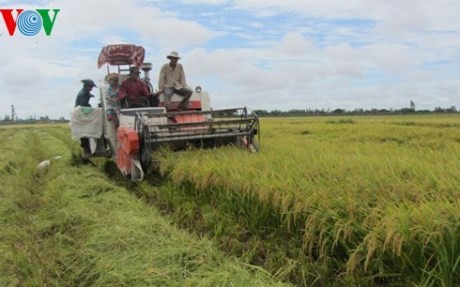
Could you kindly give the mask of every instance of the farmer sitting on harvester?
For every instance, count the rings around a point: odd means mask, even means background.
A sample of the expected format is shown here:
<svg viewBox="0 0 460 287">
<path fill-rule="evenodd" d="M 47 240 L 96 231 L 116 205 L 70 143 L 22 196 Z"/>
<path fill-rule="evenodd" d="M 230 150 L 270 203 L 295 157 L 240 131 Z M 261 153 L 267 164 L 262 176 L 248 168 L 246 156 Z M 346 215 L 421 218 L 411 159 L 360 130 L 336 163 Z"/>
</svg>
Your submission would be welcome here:
<svg viewBox="0 0 460 287">
<path fill-rule="evenodd" d="M 177 62 L 180 58 L 178 52 L 173 51 L 166 57 L 169 59 L 169 63 L 164 64 L 160 71 L 158 87 L 161 94 L 161 91 L 164 95 L 165 108 L 170 111 L 171 107 L 171 99 L 174 93 L 184 98 L 182 100 L 176 108 L 180 110 L 186 110 L 190 99 L 193 93 L 193 91 L 187 88 L 186 80 L 183 66 Z"/>
<path fill-rule="evenodd" d="M 150 100 L 158 95 L 149 92 L 144 82 L 139 79 L 139 74 L 141 73 L 138 67 L 134 66 L 129 68 L 129 77 L 121 85 L 118 94 L 118 98 L 120 101 L 122 107 L 134 108 L 147 107 L 151 106 L 150 104 Z"/>
<path fill-rule="evenodd" d="M 118 94 L 120 86 L 119 83 L 119 75 L 116 73 L 110 73 L 107 77 L 107 81 L 109 84 L 105 94 L 105 98 L 107 103 L 106 106 L 107 119 L 112 122 L 115 128 L 118 127 L 118 123 L 117 114 L 118 113 L 120 109 L 120 105 L 118 99 Z"/>
</svg>

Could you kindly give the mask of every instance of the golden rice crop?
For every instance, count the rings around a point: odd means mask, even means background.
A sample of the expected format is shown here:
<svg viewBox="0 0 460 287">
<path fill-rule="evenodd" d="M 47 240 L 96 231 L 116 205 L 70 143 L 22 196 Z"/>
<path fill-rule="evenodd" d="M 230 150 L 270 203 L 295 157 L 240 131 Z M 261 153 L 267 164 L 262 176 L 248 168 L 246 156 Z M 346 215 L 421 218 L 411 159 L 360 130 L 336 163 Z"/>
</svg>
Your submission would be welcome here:
<svg viewBox="0 0 460 287">
<path fill-rule="evenodd" d="M 207 194 L 211 197 L 221 191 L 243 199 L 256 198 L 262 205 L 259 209 L 261 218 L 251 218 L 259 222 L 264 222 L 265 216 L 274 210 L 280 218 L 280 226 L 272 226 L 290 232 L 302 232 L 304 253 L 316 260 L 335 258 L 340 264 L 339 271 L 383 280 L 426 284 L 430 282 L 446 286 L 460 280 L 459 261 L 460 247 L 454 238 L 460 238 L 459 210 L 460 186 L 460 115 L 447 115 L 354 117 L 348 120 L 336 120 L 326 117 L 261 119 L 261 153 L 248 153 L 232 147 L 215 150 L 196 150 L 180 153 L 166 153 L 160 156 L 162 173 L 169 175 L 176 185 L 191 184 L 197 192 Z"/>
</svg>

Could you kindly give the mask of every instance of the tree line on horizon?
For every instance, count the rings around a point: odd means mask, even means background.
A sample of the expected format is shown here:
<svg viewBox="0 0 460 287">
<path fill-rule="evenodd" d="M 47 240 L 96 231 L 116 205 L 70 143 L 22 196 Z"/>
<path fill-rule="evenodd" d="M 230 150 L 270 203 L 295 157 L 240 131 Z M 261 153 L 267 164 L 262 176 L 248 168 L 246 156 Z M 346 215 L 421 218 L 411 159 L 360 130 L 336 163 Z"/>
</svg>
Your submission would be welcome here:
<svg viewBox="0 0 460 287">
<path fill-rule="evenodd" d="M 375 108 L 369 109 L 364 109 L 360 108 L 352 110 L 348 110 L 339 108 L 331 110 L 332 109 L 292 109 L 287 111 L 277 110 L 271 110 L 271 111 L 260 109 L 252 110 L 258 115 L 262 117 L 267 116 L 325 116 L 332 115 L 330 116 L 345 115 L 393 115 L 416 114 L 443 113 L 457 113 L 459 112 L 455 106 L 448 108 L 437 107 L 433 110 L 423 109 L 425 110 L 416 110 L 414 107 L 397 109 L 379 109 Z M 64 123 L 70 121 L 62 116 L 57 119 L 50 118 L 49 116 L 32 117 L 28 117 L 24 119 L 20 118 L 16 118 L 13 120 L 10 115 L 5 115 L 1 121 L 0 119 L 0 124 L 19 124 L 42 123 Z"/>
<path fill-rule="evenodd" d="M 331 110 L 332 109 L 292 109 L 287 111 L 277 110 L 273 110 L 271 111 L 259 109 L 254 110 L 255 113 L 260 116 L 311 116 L 344 115 L 393 115 L 416 114 L 441 113 L 455 113 L 459 112 L 455 106 L 448 108 L 437 107 L 433 110 L 423 109 L 425 110 L 416 110 L 415 107 L 396 109 L 376 109 L 378 108 L 366 109 L 360 108 L 352 110 L 348 110 L 339 108 Z"/>
</svg>

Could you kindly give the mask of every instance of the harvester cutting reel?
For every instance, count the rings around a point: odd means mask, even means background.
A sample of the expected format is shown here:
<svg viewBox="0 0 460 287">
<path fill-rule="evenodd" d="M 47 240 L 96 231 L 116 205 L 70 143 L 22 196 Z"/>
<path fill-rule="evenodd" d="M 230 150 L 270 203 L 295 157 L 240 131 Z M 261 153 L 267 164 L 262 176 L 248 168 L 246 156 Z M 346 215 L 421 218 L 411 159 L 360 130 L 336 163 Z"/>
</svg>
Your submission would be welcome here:
<svg viewBox="0 0 460 287">
<path fill-rule="evenodd" d="M 161 147 L 166 146 L 174 150 L 179 150 L 191 147 L 202 148 L 214 148 L 226 145 L 232 145 L 247 149 L 252 152 L 259 152 L 260 135 L 259 120 L 257 115 L 246 108 L 239 108 L 235 109 L 230 109 L 206 111 L 186 111 L 162 113 L 137 113 L 135 121 L 135 128 L 138 132 L 139 138 L 139 147 L 140 163 L 145 171 L 150 164 L 151 158 L 151 153 Z"/>
</svg>

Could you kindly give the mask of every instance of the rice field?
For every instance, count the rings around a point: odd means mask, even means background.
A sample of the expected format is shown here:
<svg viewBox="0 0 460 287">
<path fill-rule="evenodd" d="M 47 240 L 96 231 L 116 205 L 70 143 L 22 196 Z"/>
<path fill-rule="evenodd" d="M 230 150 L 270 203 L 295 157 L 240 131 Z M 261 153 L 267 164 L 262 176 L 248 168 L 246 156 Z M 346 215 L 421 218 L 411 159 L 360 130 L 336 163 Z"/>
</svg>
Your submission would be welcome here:
<svg viewBox="0 0 460 287">
<path fill-rule="evenodd" d="M 161 171 L 179 188 L 186 186 L 201 200 L 208 198 L 207 204 L 238 218 L 237 222 L 229 221 L 246 230 L 250 233 L 242 236 L 234 230 L 227 231 L 233 237 L 253 236 L 259 242 L 268 239 L 274 246 L 262 243 L 252 259 L 274 274 L 285 268 L 285 279 L 298 285 L 341 286 L 345 285 L 378 286 L 457 286 L 460 282 L 460 142 L 460 115 L 428 115 L 424 116 L 394 116 L 337 118 L 331 117 L 285 118 L 262 119 L 261 153 L 248 154 L 233 148 L 214 150 L 196 150 L 180 153 L 166 153 L 159 158 Z M 266 249 L 273 253 L 282 250 L 273 263 Z M 234 228 L 217 225 L 215 232 L 226 233 L 221 230 Z"/>
<path fill-rule="evenodd" d="M 214 242 L 175 228 L 168 219 L 160 215 L 157 209 L 137 196 L 130 190 L 108 178 L 104 170 L 104 161 L 95 161 L 94 165 L 84 164 L 79 157 L 80 151 L 77 142 L 70 141 L 70 131 L 67 125 L 0 127 L 0 233 L 0 286 L 197 286 L 289 286 L 279 282 L 259 267 L 242 263 L 218 250 Z M 50 164 L 45 168 L 37 170 L 37 164 L 50 159 Z"/>
<path fill-rule="evenodd" d="M 0 274 L 10 274 L 0 279 L 0 286 L 16 285 L 7 283 L 43 282 L 47 285 L 84 279 L 92 285 L 110 286 L 280 286 L 284 283 L 298 286 L 460 286 L 460 114 L 430 114 L 429 115 L 277 118 L 261 118 L 260 153 L 252 153 L 233 147 L 205 150 L 192 149 L 179 152 L 163 150 L 153 155 L 157 165 L 139 185 L 126 184 L 118 175 L 112 164 L 103 160 L 94 161 L 95 165 L 82 165 L 78 158 L 78 142 L 71 142 L 69 128 L 65 125 L 34 127 L 26 131 L 0 127 L 0 144 L 5 152 L 0 155 L 0 177 L 8 188 L 0 190 L 0 197 L 8 199 L 0 205 L 2 230 L 8 230 L 0 235 L 0 252 L 7 255 L 0 265 Z M 46 174 L 37 175 L 35 164 L 59 154 L 66 156 L 52 164 Z M 171 240 L 164 239 L 155 232 L 159 226 Z M 191 257 L 192 271 L 180 264 Z M 159 274 L 167 274 L 168 281 L 153 281 Z M 12 244 L 22 236 L 28 239 L 20 245 Z M 223 276 L 210 275 L 222 269 Z M 44 230 L 52 234 L 42 240 Z M 98 269 L 82 267 L 90 263 Z M 19 178 L 23 173 L 27 179 L 24 183 Z M 126 264 L 134 266 L 126 271 Z"/>
</svg>

